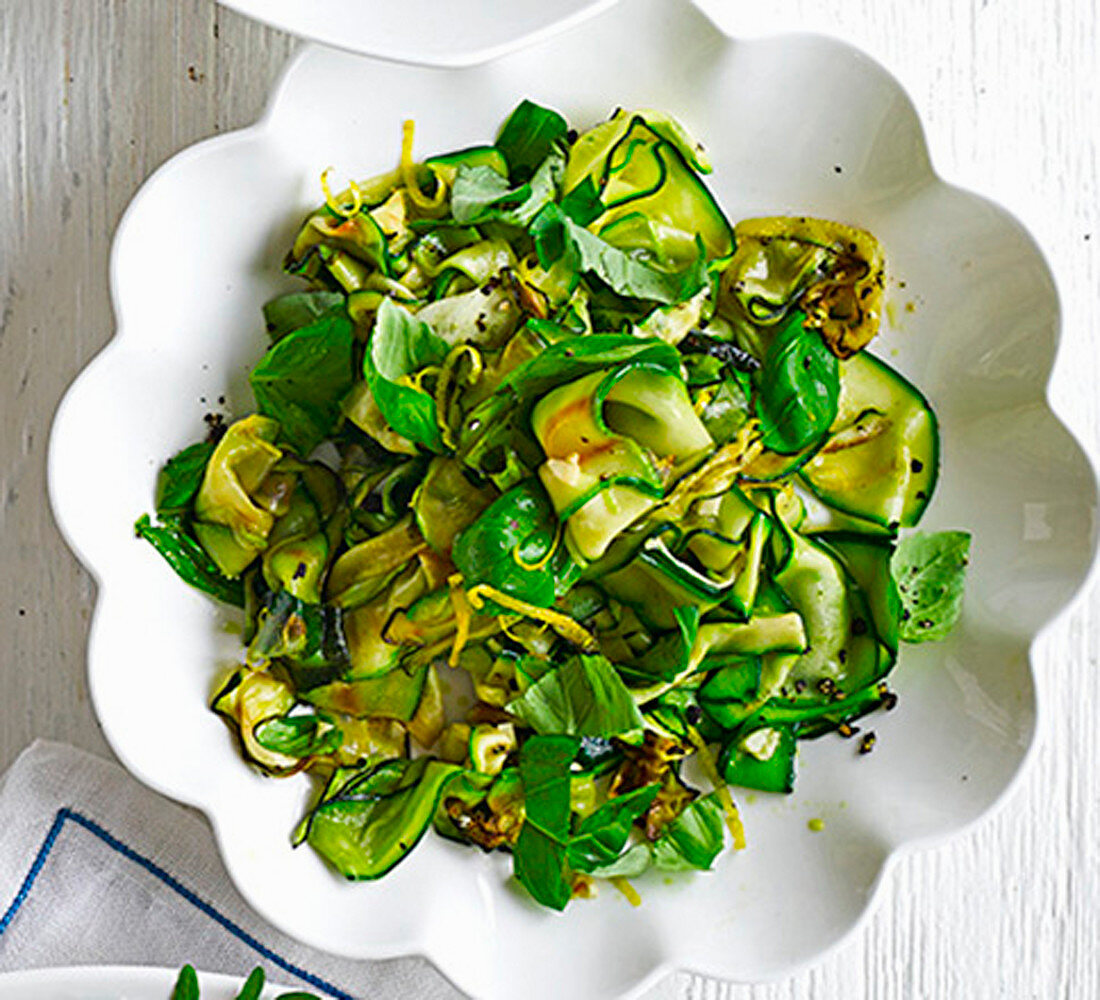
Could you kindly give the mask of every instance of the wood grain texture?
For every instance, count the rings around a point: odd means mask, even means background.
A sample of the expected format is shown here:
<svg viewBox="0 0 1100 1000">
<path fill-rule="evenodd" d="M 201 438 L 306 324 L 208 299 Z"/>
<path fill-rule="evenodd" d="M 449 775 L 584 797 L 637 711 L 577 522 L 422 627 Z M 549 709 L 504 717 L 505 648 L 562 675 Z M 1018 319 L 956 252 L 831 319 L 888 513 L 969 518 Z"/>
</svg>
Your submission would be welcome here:
<svg viewBox="0 0 1100 1000">
<path fill-rule="evenodd" d="M 0 617 L 6 640 L 0 659 L 0 770 L 36 735 L 62 739 L 94 751 L 107 752 L 88 703 L 82 656 L 95 585 L 70 556 L 50 516 L 45 489 L 45 455 L 51 415 L 68 382 L 110 337 L 112 320 L 106 277 L 110 239 L 118 218 L 140 183 L 163 161 L 191 142 L 254 121 L 294 41 L 196 0 L 0 0 Z M 1044 698 L 1040 748 L 1025 777 L 996 816 L 943 846 L 904 858 L 888 878 L 872 920 L 832 956 L 790 981 L 760 986 L 728 986 L 682 975 L 656 992 L 696 1000 L 808 1000 L 812 998 L 1100 998 L 1100 855 L 1095 846 L 1100 810 L 1098 631 L 1100 595 L 1093 591 L 1038 649 L 1037 668 Z M 1064 344 L 1051 389 L 1061 411 L 1095 451 L 1100 443 L 1100 309 L 1100 25 L 1096 0 L 787 0 L 792 25 L 827 11 L 841 33 L 880 58 L 907 86 L 926 124 L 935 164 L 945 177 L 1001 201 L 1022 218 L 1048 255 L 1064 295 Z"/>
</svg>

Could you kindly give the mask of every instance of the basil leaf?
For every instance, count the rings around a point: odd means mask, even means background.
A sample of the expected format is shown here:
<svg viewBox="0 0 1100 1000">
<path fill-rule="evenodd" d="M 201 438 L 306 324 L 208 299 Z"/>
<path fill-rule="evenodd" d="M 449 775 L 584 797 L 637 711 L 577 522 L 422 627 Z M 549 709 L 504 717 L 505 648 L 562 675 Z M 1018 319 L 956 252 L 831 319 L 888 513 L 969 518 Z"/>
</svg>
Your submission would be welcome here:
<svg viewBox="0 0 1100 1000">
<path fill-rule="evenodd" d="M 562 258 L 569 269 L 595 275 L 617 293 L 623 296 L 668 304 L 682 302 L 699 292 L 707 283 L 708 275 L 705 251 L 699 242 L 696 260 L 681 272 L 670 272 L 657 269 L 616 248 L 569 218 L 557 204 L 549 204 L 537 215 L 530 228 L 541 266 L 548 268 Z"/>
<path fill-rule="evenodd" d="M 652 860 L 652 852 L 649 844 L 642 842 L 630 847 L 611 863 L 594 868 L 588 873 L 595 877 L 608 879 L 617 877 L 632 878 L 640 875 L 648 869 Z"/>
<path fill-rule="evenodd" d="M 172 1000 L 200 1000 L 200 989 L 197 974 L 193 966 L 187 964 L 181 969 L 176 982 L 172 996 Z"/>
<path fill-rule="evenodd" d="M 723 809 L 715 792 L 694 800 L 665 830 L 652 846 L 654 867 L 665 871 L 708 870 L 724 846 L 724 829 Z"/>
<path fill-rule="evenodd" d="M 314 715 L 278 717 L 262 721 L 254 727 L 253 735 L 259 745 L 266 749 L 292 757 L 300 758 L 334 752 L 342 744 L 342 735 L 339 729 L 330 725 L 326 728 L 323 720 Z"/>
<path fill-rule="evenodd" d="M 515 187 L 489 166 L 459 166 L 451 194 L 451 209 L 456 222 L 472 224 L 494 221 L 525 227 L 544 207 L 555 199 L 565 170 L 565 156 L 555 149 L 541 164 L 530 181 Z"/>
<path fill-rule="evenodd" d="M 442 452 L 444 448 L 438 424 L 435 402 L 427 392 L 401 382 L 406 377 L 428 366 L 441 363 L 449 352 L 446 342 L 435 334 L 428 325 L 416 319 L 410 313 L 387 298 L 381 304 L 368 344 L 364 362 L 364 373 L 373 398 L 389 426 L 401 436 L 435 452 Z"/>
<path fill-rule="evenodd" d="M 567 142 L 568 124 L 559 113 L 525 99 L 515 109 L 502 126 L 495 145 L 505 158 L 513 182 L 519 183 L 528 179 L 552 151 Z"/>
<path fill-rule="evenodd" d="M 333 309 L 344 306 L 345 296 L 341 293 L 322 290 L 291 293 L 271 300 L 262 307 L 267 331 L 273 342 L 277 341 L 294 331 L 310 324 Z"/>
<path fill-rule="evenodd" d="M 567 850 L 570 867 L 578 871 L 588 872 L 610 865 L 618 859 L 629 837 L 634 821 L 647 811 L 660 789 L 660 784 L 654 783 L 634 790 L 610 800 L 584 819 L 569 842 Z"/>
<path fill-rule="evenodd" d="M 352 352 L 355 339 L 352 322 L 341 309 L 331 311 L 312 323 L 288 334 L 272 346 L 251 373 L 250 381 L 260 412 L 281 422 L 281 437 L 303 455 L 307 455 L 333 431 L 342 418 L 340 403 L 353 384 Z"/>
<path fill-rule="evenodd" d="M 260 1000 L 261 995 L 265 982 L 265 976 L 261 967 L 256 967 L 248 976 L 236 1000 Z"/>
<path fill-rule="evenodd" d="M 896 583 L 902 606 L 899 634 L 902 640 L 913 643 L 942 640 L 950 633 L 960 617 L 971 538 L 969 533 L 961 531 L 919 532 L 908 535 L 900 540 L 891 562 L 891 571 Z"/>
<path fill-rule="evenodd" d="M 226 603 L 241 607 L 245 605 L 242 580 L 224 577 L 207 552 L 188 532 L 180 518 L 166 518 L 163 523 L 154 525 L 148 515 L 143 515 L 135 524 L 135 535 L 148 541 L 161 555 L 181 579 L 192 586 Z"/>
<path fill-rule="evenodd" d="M 507 710 L 540 734 L 559 734 L 607 737 L 643 729 L 644 721 L 630 693 L 616 671 L 604 656 L 577 655 L 545 674 L 519 697 L 508 703 Z"/>
<path fill-rule="evenodd" d="M 591 177 L 587 177 L 564 195 L 560 202 L 561 211 L 569 219 L 581 226 L 587 226 L 606 211 L 596 186 Z"/>
<path fill-rule="evenodd" d="M 215 448 L 214 442 L 202 441 L 184 448 L 169 460 L 160 471 L 157 484 L 156 513 L 161 518 L 182 514 L 190 511 L 193 501 L 201 486 L 206 466 Z"/>
<path fill-rule="evenodd" d="M 795 312 L 779 326 L 767 351 L 757 378 L 756 410 L 762 426 L 764 447 L 783 454 L 793 454 L 810 445 L 825 435 L 836 418 L 840 386 L 838 360 L 817 333 L 803 328 L 804 313 Z"/>
<path fill-rule="evenodd" d="M 687 668 L 698 631 L 700 612 L 698 606 L 686 605 L 673 609 L 673 615 L 678 629 L 664 633 L 640 659 L 632 664 L 632 669 L 665 681 L 670 681 Z"/>
<path fill-rule="evenodd" d="M 401 759 L 387 761 L 367 771 L 337 769 L 322 800 L 309 818 L 308 842 L 346 878 L 368 880 L 382 877 L 405 857 L 419 841 L 430 823 L 443 788 L 452 775 L 461 770 L 459 766 L 423 757 L 415 760 Z"/>
<path fill-rule="evenodd" d="M 578 746 L 576 739 L 560 736 L 533 736 L 526 741 L 520 751 L 519 769 L 525 795 L 525 820 L 514 849 L 514 870 L 517 878 L 538 902 L 557 910 L 564 909 L 572 895 L 568 872 L 566 842 L 569 834 L 570 796 L 569 770 Z"/>
<path fill-rule="evenodd" d="M 467 588 L 476 584 L 487 584 L 520 600 L 542 607 L 549 607 L 577 578 L 579 569 L 560 540 L 558 524 L 553 506 L 538 480 L 533 478 L 524 481 L 497 499 L 470 525 L 456 537 L 451 554 L 456 567 L 462 572 Z"/>
</svg>

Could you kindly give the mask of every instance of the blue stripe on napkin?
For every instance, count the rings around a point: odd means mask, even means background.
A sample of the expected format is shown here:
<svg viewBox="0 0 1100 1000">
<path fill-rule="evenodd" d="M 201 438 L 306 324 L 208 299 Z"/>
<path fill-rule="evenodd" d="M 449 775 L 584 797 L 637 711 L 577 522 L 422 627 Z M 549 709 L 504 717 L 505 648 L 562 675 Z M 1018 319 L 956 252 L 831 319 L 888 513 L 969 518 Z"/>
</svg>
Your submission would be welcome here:
<svg viewBox="0 0 1100 1000">
<path fill-rule="evenodd" d="M 66 825 L 72 823 L 87 830 L 111 849 L 142 868 L 246 945 L 268 962 L 337 1000 L 356 1000 L 353 996 L 282 957 L 204 900 L 161 867 L 122 842 L 92 820 L 69 808 L 62 808 L 58 812 L 30 868 L 12 902 L 0 918 L 0 937 L 6 932 L 28 897 Z"/>
</svg>

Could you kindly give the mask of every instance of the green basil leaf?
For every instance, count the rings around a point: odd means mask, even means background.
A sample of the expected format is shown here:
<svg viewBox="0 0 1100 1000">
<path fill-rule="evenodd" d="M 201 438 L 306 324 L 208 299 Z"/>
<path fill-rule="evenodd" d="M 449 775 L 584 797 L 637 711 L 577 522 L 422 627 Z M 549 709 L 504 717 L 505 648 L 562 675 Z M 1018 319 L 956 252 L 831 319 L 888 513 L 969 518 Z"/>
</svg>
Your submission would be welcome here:
<svg viewBox="0 0 1100 1000">
<path fill-rule="evenodd" d="M 562 543 L 554 509 L 540 482 L 533 477 L 524 481 L 493 502 L 474 522 L 459 533 L 452 547 L 452 559 L 463 575 L 467 588 L 476 584 L 487 584 L 520 600 L 542 607 L 550 607 L 558 596 L 566 591 L 581 572 Z"/>
<path fill-rule="evenodd" d="M 262 307 L 267 331 L 273 342 L 280 340 L 288 334 L 309 325 L 335 308 L 344 306 L 346 300 L 342 293 L 323 290 L 298 292 L 282 295 L 270 301 Z"/>
<path fill-rule="evenodd" d="M 525 99 L 512 113 L 502 126 L 495 145 L 507 161 L 511 178 L 514 183 L 526 181 L 553 150 L 566 142 L 568 131 L 568 123 L 559 113 Z"/>
<path fill-rule="evenodd" d="M 265 976 L 261 967 L 256 967 L 248 976 L 236 1000 L 260 1000 L 261 995 L 265 982 Z"/>
<path fill-rule="evenodd" d="M 616 859 L 609 864 L 596 867 L 587 873 L 595 877 L 608 879 L 617 877 L 630 878 L 636 877 L 644 873 L 650 866 L 652 859 L 652 852 L 649 844 L 643 842 L 631 846 Z"/>
<path fill-rule="evenodd" d="M 172 1000 L 200 1000 L 200 989 L 197 974 L 193 966 L 187 964 L 181 969 L 176 982 L 172 996 Z"/>
<path fill-rule="evenodd" d="M 549 204 L 536 216 L 530 227 L 541 266 L 548 268 L 561 258 L 572 271 L 592 273 L 619 295 L 668 304 L 682 302 L 699 292 L 709 281 L 705 250 L 699 242 L 696 260 L 682 271 L 665 271 L 651 266 L 608 243 L 568 217 L 557 204 Z"/>
<path fill-rule="evenodd" d="M 665 871 L 708 870 L 724 846 L 725 827 L 723 809 L 715 792 L 695 800 L 670 824 L 652 846 L 654 867 Z"/>
<path fill-rule="evenodd" d="M 580 226 L 587 226 L 606 211 L 596 186 L 591 177 L 587 177 L 564 195 L 560 202 L 561 211 L 568 218 Z"/>
<path fill-rule="evenodd" d="M 410 313 L 387 298 L 380 306 L 364 359 L 364 373 L 373 398 L 389 426 L 403 437 L 435 452 L 444 451 L 434 400 L 427 392 L 402 383 L 402 378 L 409 376 L 428 366 L 440 364 L 449 352 L 446 342 L 435 334 L 428 325 L 415 319 Z"/>
<path fill-rule="evenodd" d="M 490 166 L 459 166 L 451 194 L 451 210 L 456 221 L 467 225 L 493 221 L 524 227 L 548 204 L 556 199 L 565 167 L 565 156 L 555 149 L 545 159 L 529 182 L 514 187 Z"/>
<path fill-rule="evenodd" d="M 840 385 L 838 361 L 817 332 L 803 329 L 804 313 L 795 312 L 779 326 L 763 360 L 757 379 L 756 411 L 762 426 L 764 447 L 783 454 L 793 454 L 823 438 L 836 418 Z"/>
<path fill-rule="evenodd" d="M 568 843 L 568 860 L 571 868 L 578 871 L 589 872 L 612 864 L 618 859 L 628 839 L 635 820 L 647 811 L 660 789 L 659 782 L 639 788 L 610 800 L 584 819 Z"/>
<path fill-rule="evenodd" d="M 577 751 L 578 741 L 570 737 L 556 736 L 533 736 L 526 741 L 520 751 L 519 769 L 525 795 L 525 821 L 514 849 L 514 869 L 516 877 L 539 903 L 558 910 L 563 910 L 571 897 L 566 844 L 569 835 L 570 795 L 569 769 Z"/>
<path fill-rule="evenodd" d="M 677 626 L 676 630 L 667 632 L 658 638 L 650 649 L 631 665 L 633 669 L 662 680 L 670 681 L 687 669 L 698 631 L 700 612 L 698 606 L 686 605 L 673 609 L 673 615 Z"/>
<path fill-rule="evenodd" d="M 388 761 L 368 770 L 337 770 L 322 800 L 309 818 L 308 842 L 345 877 L 356 880 L 370 880 L 382 877 L 404 858 L 420 840 L 431 821 L 444 786 L 451 776 L 462 769 L 458 766 L 424 757 L 416 760 L 402 759 Z"/>
<path fill-rule="evenodd" d="M 281 422 L 281 437 L 303 455 L 307 455 L 331 433 L 342 419 L 341 401 L 351 388 L 354 380 L 352 358 L 355 339 L 353 325 L 342 309 L 331 311 L 309 325 L 288 334 L 272 346 L 252 372 L 250 381 L 260 412 Z"/>
<path fill-rule="evenodd" d="M 154 525 L 148 515 L 143 515 L 135 524 L 135 534 L 150 543 L 186 583 L 226 603 L 240 607 L 244 607 L 243 583 L 238 579 L 231 579 L 224 577 L 205 550 L 188 532 L 180 518 L 166 518 L 163 523 Z"/>
<path fill-rule="evenodd" d="M 519 697 L 507 704 L 507 710 L 540 734 L 557 734 L 608 737 L 643 729 L 644 721 L 629 691 L 609 661 L 603 656 L 577 655 L 542 676 Z"/>
<path fill-rule="evenodd" d="M 942 640 L 950 633 L 960 617 L 971 538 L 969 533 L 961 531 L 917 532 L 901 538 L 891 561 L 891 571 L 897 585 L 902 607 L 899 633 L 902 640 L 913 643 Z"/>
<path fill-rule="evenodd" d="M 214 442 L 201 441 L 184 448 L 169 460 L 160 471 L 157 484 L 156 513 L 161 518 L 188 513 L 201 485 L 206 466 L 215 448 Z"/>
</svg>

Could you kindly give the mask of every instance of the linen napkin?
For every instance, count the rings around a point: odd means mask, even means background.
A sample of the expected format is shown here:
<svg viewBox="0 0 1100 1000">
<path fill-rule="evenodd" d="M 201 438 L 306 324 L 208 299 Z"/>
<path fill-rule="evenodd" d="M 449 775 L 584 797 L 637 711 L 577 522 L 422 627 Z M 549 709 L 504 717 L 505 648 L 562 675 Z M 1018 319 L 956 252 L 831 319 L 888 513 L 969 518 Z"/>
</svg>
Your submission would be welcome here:
<svg viewBox="0 0 1100 1000">
<path fill-rule="evenodd" d="M 90 965 L 150 965 L 176 968 L 186 963 L 208 971 L 241 976 L 260 964 L 270 980 L 339 1000 L 410 998 L 417 1000 L 453 1000 L 463 996 L 428 962 L 418 957 L 365 963 L 337 958 L 296 943 L 254 914 L 231 884 L 204 817 L 145 788 L 116 765 L 63 744 L 38 740 L 21 754 L 0 782 L 0 972 L 55 966 Z M 691 976 L 670 977 L 647 995 L 647 1000 L 671 1000 L 690 991 Z"/>
</svg>

